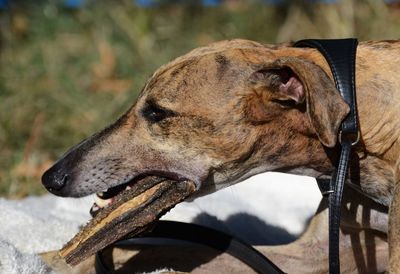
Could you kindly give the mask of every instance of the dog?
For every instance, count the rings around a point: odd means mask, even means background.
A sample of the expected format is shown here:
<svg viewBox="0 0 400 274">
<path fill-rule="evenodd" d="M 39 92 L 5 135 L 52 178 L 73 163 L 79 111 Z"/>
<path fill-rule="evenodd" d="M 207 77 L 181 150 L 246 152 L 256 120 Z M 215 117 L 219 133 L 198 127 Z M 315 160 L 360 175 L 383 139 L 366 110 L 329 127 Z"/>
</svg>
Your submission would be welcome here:
<svg viewBox="0 0 400 274">
<path fill-rule="evenodd" d="M 330 69 L 325 59 L 317 50 L 309 48 L 295 48 L 289 43 L 278 45 L 266 45 L 241 39 L 218 42 L 196 49 L 158 69 L 146 83 L 135 104 L 113 124 L 74 147 L 43 175 L 42 182 L 47 189 L 56 195 L 78 197 L 105 190 L 142 176 L 155 175 L 177 180 L 190 180 L 195 182 L 198 196 L 213 192 L 262 172 L 275 171 L 324 178 L 329 177 L 338 158 L 340 144 L 338 138 L 341 123 L 349 112 L 349 108 L 336 89 Z M 397 69 L 400 65 L 400 41 L 364 41 L 358 45 L 356 61 L 356 86 L 361 138 L 351 155 L 351 164 L 342 206 L 341 237 L 341 268 L 344 273 L 374 273 L 381 272 L 400 273 L 400 176 L 400 80 Z M 319 209 L 305 233 L 296 241 L 288 245 L 261 248 L 259 249 L 287 273 L 327 273 L 328 236 L 326 202 L 324 198 Z"/>
</svg>

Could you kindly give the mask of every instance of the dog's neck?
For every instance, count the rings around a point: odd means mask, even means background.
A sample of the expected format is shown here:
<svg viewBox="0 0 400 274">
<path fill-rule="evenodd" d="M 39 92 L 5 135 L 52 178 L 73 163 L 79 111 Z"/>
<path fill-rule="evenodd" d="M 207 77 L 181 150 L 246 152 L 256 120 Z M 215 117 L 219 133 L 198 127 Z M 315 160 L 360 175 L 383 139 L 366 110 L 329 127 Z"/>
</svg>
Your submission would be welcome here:
<svg viewBox="0 0 400 274">
<path fill-rule="evenodd" d="M 357 102 L 361 136 L 361 143 L 356 149 L 358 160 L 352 166 L 352 181 L 355 186 L 382 204 L 389 205 L 392 191 L 395 184 L 400 182 L 400 126 L 399 122 L 400 112 L 400 80 L 396 71 L 391 68 L 400 66 L 399 58 L 393 58 L 393 54 L 397 54 L 400 49 L 395 52 L 386 51 L 365 43 L 361 43 L 357 51 L 356 72 Z M 321 54 L 315 50 L 293 49 L 298 55 L 316 63 L 333 79 L 329 66 Z M 306 176 L 310 169 L 304 169 L 305 174 Z M 295 169 L 296 174 L 303 169 Z M 284 50 L 279 53 L 285 55 Z M 377 64 L 380 68 L 376 69 Z"/>
</svg>

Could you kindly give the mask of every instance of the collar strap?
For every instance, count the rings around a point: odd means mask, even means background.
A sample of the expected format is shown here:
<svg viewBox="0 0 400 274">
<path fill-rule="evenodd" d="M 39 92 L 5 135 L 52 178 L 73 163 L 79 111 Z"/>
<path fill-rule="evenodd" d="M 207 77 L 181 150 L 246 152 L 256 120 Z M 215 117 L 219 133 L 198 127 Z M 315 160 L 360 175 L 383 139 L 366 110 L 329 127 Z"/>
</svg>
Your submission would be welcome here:
<svg viewBox="0 0 400 274">
<path fill-rule="evenodd" d="M 308 47 L 315 48 L 320 51 L 327 61 L 333 74 L 336 86 L 343 98 L 350 107 L 350 113 L 342 123 L 339 135 L 339 141 L 341 145 L 341 152 L 338 164 L 332 175 L 330 182 L 329 189 L 325 192 L 329 197 L 329 274 L 340 274 L 339 241 L 339 229 L 340 223 L 341 203 L 344 185 L 347 173 L 351 150 L 351 147 L 359 142 L 359 133 L 356 103 L 355 82 L 355 68 L 356 50 L 358 43 L 357 39 L 350 38 L 348 39 L 338 39 L 326 40 L 312 39 L 302 40 L 295 43 L 295 47 Z"/>
</svg>

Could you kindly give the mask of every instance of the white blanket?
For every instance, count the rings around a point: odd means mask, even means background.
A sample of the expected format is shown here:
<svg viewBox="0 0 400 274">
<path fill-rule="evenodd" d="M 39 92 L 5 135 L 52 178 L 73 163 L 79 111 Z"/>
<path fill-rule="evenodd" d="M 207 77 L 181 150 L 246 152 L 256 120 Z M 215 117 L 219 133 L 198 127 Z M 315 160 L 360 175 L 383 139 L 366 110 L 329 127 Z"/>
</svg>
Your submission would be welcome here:
<svg viewBox="0 0 400 274">
<path fill-rule="evenodd" d="M 307 177 L 294 176 L 275 173 L 268 173 L 255 176 L 244 182 L 190 202 L 180 204 L 168 213 L 163 219 L 191 222 L 205 225 L 229 232 L 253 244 L 278 244 L 290 242 L 303 231 L 306 222 L 316 210 L 321 197 L 314 179 Z M 35 254 L 42 252 L 58 249 L 77 233 L 81 225 L 86 223 L 90 216 L 88 212 L 93 202 L 93 197 L 89 197 L 77 199 L 67 198 L 61 198 L 51 195 L 47 195 L 39 197 L 31 197 L 21 200 L 12 200 L 0 199 L 0 273 L 16 274 L 25 273 L 53 273 Z"/>
</svg>

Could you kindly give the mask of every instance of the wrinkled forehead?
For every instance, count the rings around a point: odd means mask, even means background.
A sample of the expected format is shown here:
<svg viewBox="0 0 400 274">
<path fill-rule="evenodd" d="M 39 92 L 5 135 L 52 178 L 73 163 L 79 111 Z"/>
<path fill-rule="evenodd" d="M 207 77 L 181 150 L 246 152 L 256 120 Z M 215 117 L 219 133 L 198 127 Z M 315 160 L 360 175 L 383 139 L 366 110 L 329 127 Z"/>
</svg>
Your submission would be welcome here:
<svg viewBox="0 0 400 274">
<path fill-rule="evenodd" d="M 229 50 L 213 52 L 201 55 L 188 56 L 165 66 L 158 70 L 151 78 L 146 85 L 143 92 L 142 97 L 153 98 L 162 103 L 171 104 L 189 101 L 194 104 L 205 104 L 204 100 L 211 101 L 218 101 L 223 105 L 232 99 L 231 97 L 235 95 L 235 90 L 244 85 L 255 64 L 259 63 L 259 54 L 253 49 L 227 49 Z"/>
<path fill-rule="evenodd" d="M 218 85 L 222 78 L 231 68 L 227 58 L 219 54 L 215 56 L 214 54 L 200 57 L 193 57 L 178 63 L 159 73 L 156 73 L 150 80 L 145 89 L 146 93 L 159 99 L 164 99 L 170 102 L 182 99 L 179 97 L 188 97 L 193 100 L 197 97 L 201 95 L 213 86 Z"/>
</svg>

